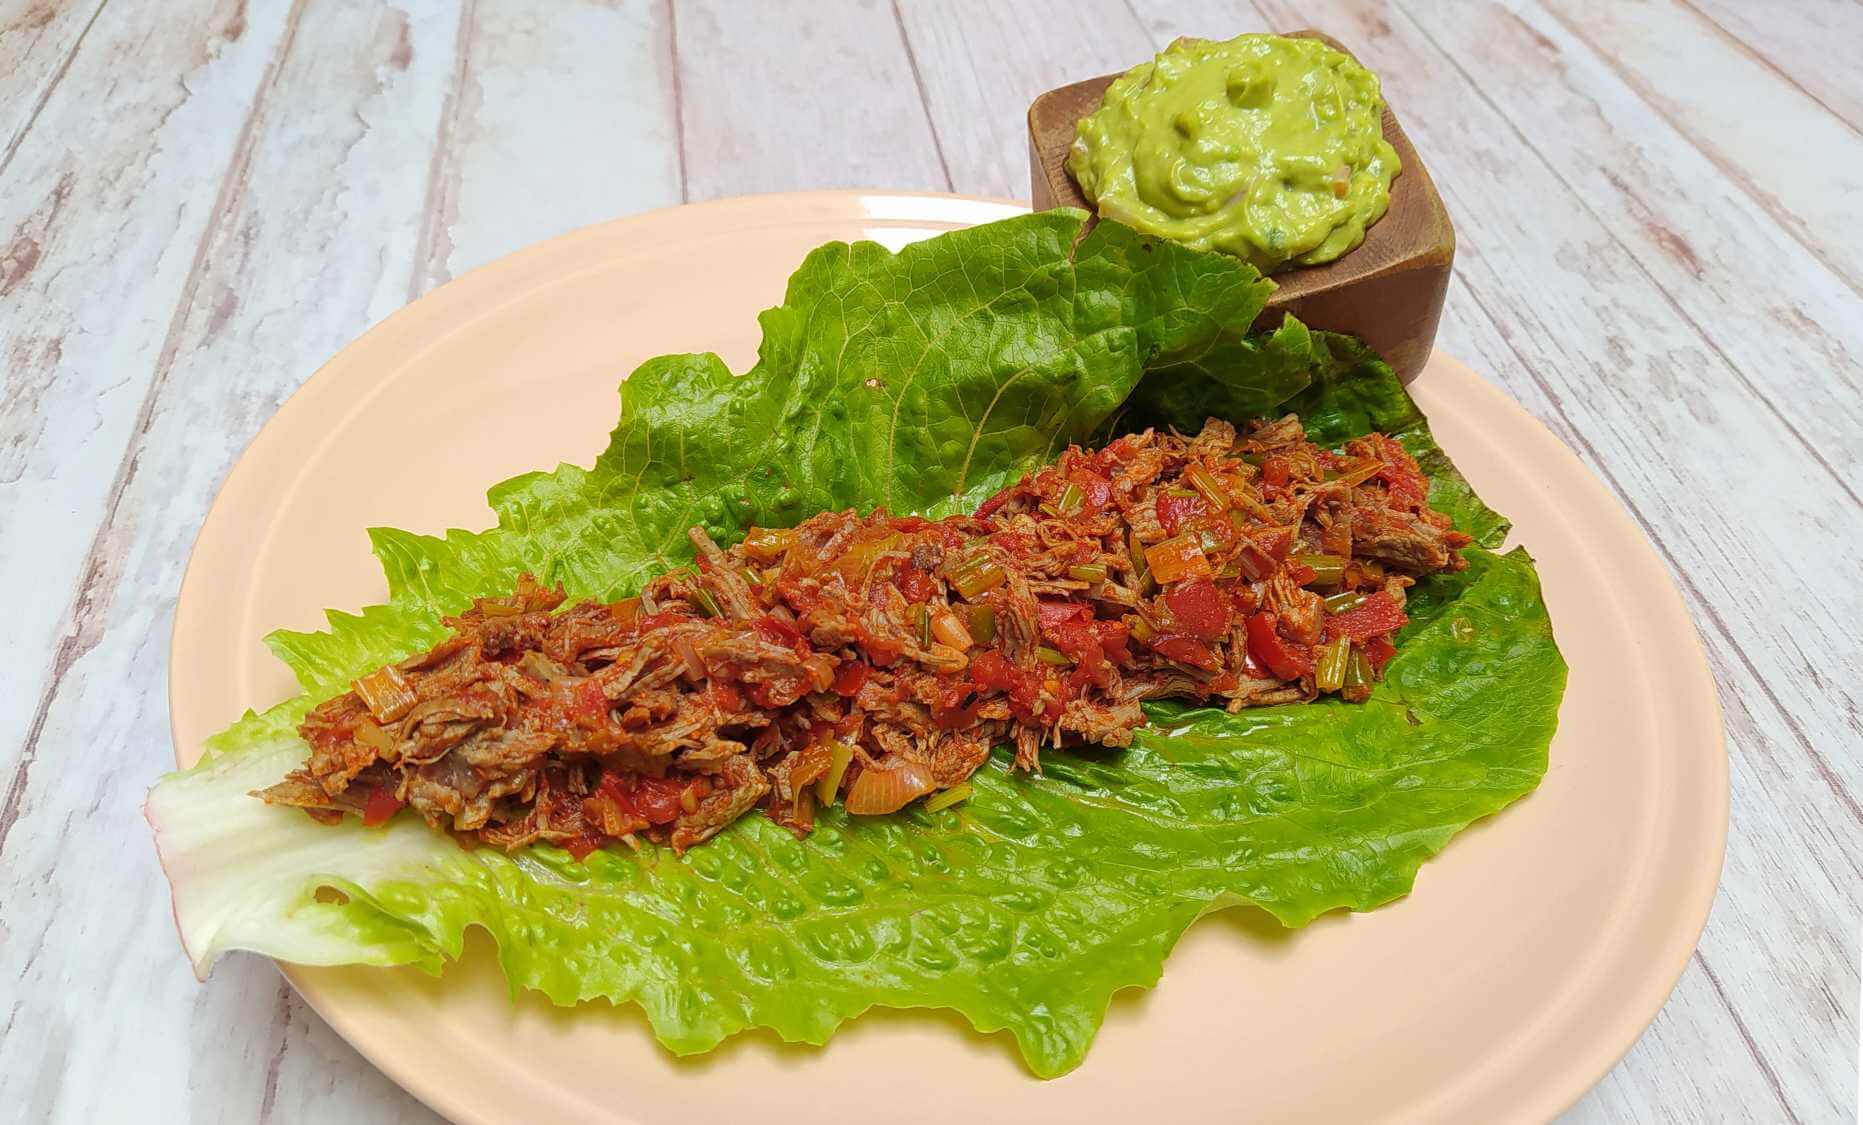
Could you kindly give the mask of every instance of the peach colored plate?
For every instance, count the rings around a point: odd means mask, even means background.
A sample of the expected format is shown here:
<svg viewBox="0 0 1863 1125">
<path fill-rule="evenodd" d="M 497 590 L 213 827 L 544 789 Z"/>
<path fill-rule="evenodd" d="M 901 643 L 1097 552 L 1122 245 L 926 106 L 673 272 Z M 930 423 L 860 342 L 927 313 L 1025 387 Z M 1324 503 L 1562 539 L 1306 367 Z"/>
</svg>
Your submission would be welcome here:
<svg viewBox="0 0 1863 1125">
<path fill-rule="evenodd" d="M 288 968 L 290 979 L 326 1020 L 385 1072 L 438 1110 L 461 1120 L 737 1121 L 768 1113 L 830 1123 L 881 1120 L 1519 1120 L 1544 1119 L 1575 1100 L 1629 1048 L 1671 991 L 1701 930 L 1718 878 L 1728 813 L 1726 762 L 1716 694 L 1688 614 L 1652 548 L 1601 484 L 1546 429 L 1463 365 L 1438 352 L 1412 387 L 1444 446 L 1535 555 L 1571 677 L 1548 774 L 1535 795 L 1456 839 L 1420 876 L 1409 898 L 1369 914 L 1333 914 L 1294 934 L 1239 909 L 1210 916 L 1187 933 L 1156 990 L 1122 992 L 1083 1067 L 1055 1082 L 1030 1078 L 1006 1037 L 979 1037 L 946 1012 L 870 1012 L 820 1050 L 751 1034 L 697 1059 L 675 1060 L 657 1046 L 636 1009 L 593 1005 L 562 1011 L 532 995 L 510 1001 L 484 940 L 438 981 L 411 970 Z M 176 610 L 171 669 L 173 734 L 184 766 L 198 759 L 202 739 L 253 706 L 285 698 L 293 684 L 259 640 L 272 627 L 317 628 L 323 606 L 358 607 L 385 594 L 363 530 L 377 523 L 427 531 L 489 524 L 484 488 L 521 471 L 594 459 L 617 415 L 616 383 L 641 359 L 664 352 L 716 350 L 739 371 L 754 358 L 758 310 L 779 302 L 786 277 L 809 249 L 828 240 L 870 238 L 891 246 L 1021 211 L 1013 204 L 923 194 L 820 193 L 731 200 L 663 211 L 576 232 L 464 276 L 392 317 L 331 360 L 265 427 L 228 479 L 198 539 Z"/>
</svg>

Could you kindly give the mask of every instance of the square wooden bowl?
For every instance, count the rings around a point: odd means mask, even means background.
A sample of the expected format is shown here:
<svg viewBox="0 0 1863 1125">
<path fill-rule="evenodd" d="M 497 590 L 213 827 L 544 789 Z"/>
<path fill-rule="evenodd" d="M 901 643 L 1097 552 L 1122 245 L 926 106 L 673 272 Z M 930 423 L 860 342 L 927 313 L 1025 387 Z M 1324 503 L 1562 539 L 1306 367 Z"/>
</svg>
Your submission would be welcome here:
<svg viewBox="0 0 1863 1125">
<path fill-rule="evenodd" d="M 1450 219 L 1426 168 L 1409 142 L 1387 100 L 1382 131 L 1401 161 L 1401 172 L 1393 181 L 1388 212 L 1369 228 L 1362 244 L 1334 261 L 1316 266 L 1292 266 L 1270 276 L 1278 286 L 1256 326 L 1270 328 L 1290 312 L 1311 327 L 1354 334 L 1378 351 L 1406 382 L 1424 367 L 1433 344 L 1452 267 L 1455 239 Z M 1033 202 L 1036 210 L 1062 206 L 1095 210 L 1065 169 L 1077 122 L 1100 107 L 1106 87 L 1119 75 L 1106 75 L 1048 91 L 1037 98 L 1028 110 Z M 1316 30 L 1301 30 L 1289 35 L 1319 39 L 1350 55 L 1343 45 Z"/>
</svg>

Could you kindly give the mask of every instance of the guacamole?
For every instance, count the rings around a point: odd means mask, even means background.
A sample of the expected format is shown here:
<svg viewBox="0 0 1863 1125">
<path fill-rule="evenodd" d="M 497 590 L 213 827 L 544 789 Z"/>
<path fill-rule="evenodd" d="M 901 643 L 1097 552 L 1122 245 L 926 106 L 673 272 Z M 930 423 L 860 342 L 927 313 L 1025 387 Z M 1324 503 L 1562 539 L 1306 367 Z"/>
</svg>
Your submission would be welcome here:
<svg viewBox="0 0 1863 1125">
<path fill-rule="evenodd" d="M 1377 77 L 1345 54 L 1318 40 L 1251 34 L 1224 41 L 1181 39 L 1111 83 L 1100 109 L 1080 122 L 1067 168 L 1102 215 L 1154 235 L 1243 258 L 1265 272 L 1293 264 L 1310 265 L 1330 261 L 1353 249 L 1388 208 L 1391 182 L 1401 166 L 1381 127 L 1383 104 Z"/>
</svg>

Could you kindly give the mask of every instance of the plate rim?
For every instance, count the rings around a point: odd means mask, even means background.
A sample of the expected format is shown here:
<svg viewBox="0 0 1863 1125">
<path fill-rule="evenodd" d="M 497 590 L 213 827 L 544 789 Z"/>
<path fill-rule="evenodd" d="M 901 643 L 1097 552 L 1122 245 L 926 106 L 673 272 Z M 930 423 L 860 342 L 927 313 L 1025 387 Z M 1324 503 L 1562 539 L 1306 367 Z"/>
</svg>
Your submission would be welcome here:
<svg viewBox="0 0 1863 1125">
<path fill-rule="evenodd" d="M 571 230 L 475 267 L 383 318 L 336 352 L 288 396 L 248 442 L 223 479 L 191 545 L 175 603 L 169 650 L 170 731 L 177 763 L 184 769 L 199 759 L 199 744 L 181 731 L 187 649 L 198 646 L 199 614 L 189 610 L 201 597 L 203 547 L 224 533 L 234 483 L 307 406 L 332 387 L 357 349 L 371 349 L 426 322 L 446 320 L 446 310 L 587 240 L 673 223 L 707 231 L 791 225 L 801 212 L 842 210 L 850 226 L 898 221 L 905 225 L 941 224 L 953 229 L 986 219 L 1030 210 L 1019 200 L 938 192 L 844 189 L 753 194 L 661 208 Z M 1495 408 L 1513 415 L 1551 455 L 1569 461 L 1597 504 L 1644 542 L 1643 562 L 1656 567 L 1664 595 L 1660 613 L 1690 657 L 1683 668 L 1669 671 L 1695 681 L 1693 694 L 1710 702 L 1699 716 L 1702 737 L 1720 752 L 1702 754 L 1708 773 L 1701 780 L 1713 802 L 1704 823 L 1710 838 L 1698 841 L 1714 858 L 1691 869 L 1696 877 L 1684 895 L 1688 922 L 1669 933 L 1661 969 L 1651 973 L 1635 1004 L 1622 1004 L 1611 1036 L 1595 1038 L 1589 1050 L 1571 1060 L 1560 1080 L 1536 1083 L 1537 1095 L 1514 1102 L 1528 1117 L 1548 1118 L 1574 1105 L 1634 1047 L 1673 993 L 1701 937 L 1716 897 L 1725 858 L 1731 796 L 1723 708 L 1699 630 L 1675 580 L 1644 531 L 1595 472 L 1523 406 L 1461 361 L 1436 347 L 1425 370 L 1446 365 Z M 290 984 L 321 1017 L 376 1068 L 429 1107 L 455 1121 L 486 1120 L 444 1083 L 430 1079 L 321 990 L 301 967 L 275 961 Z"/>
</svg>

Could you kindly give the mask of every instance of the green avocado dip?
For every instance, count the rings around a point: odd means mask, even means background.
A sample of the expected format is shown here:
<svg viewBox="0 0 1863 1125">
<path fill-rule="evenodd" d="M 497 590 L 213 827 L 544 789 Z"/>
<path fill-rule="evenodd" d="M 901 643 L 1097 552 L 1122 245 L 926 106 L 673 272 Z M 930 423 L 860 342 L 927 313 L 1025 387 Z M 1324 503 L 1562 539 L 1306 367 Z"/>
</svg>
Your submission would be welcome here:
<svg viewBox="0 0 1863 1125">
<path fill-rule="evenodd" d="M 1224 42 L 1180 38 L 1152 60 L 1133 68 L 1109 85 L 1101 108 L 1080 122 L 1067 167 L 1102 215 L 1153 235 L 1243 258 L 1263 271 L 1328 262 L 1355 248 L 1389 206 L 1390 184 L 1401 164 L 1381 130 L 1383 102 L 1377 77 L 1347 55 L 1319 41 L 1249 33 Z"/>
</svg>

